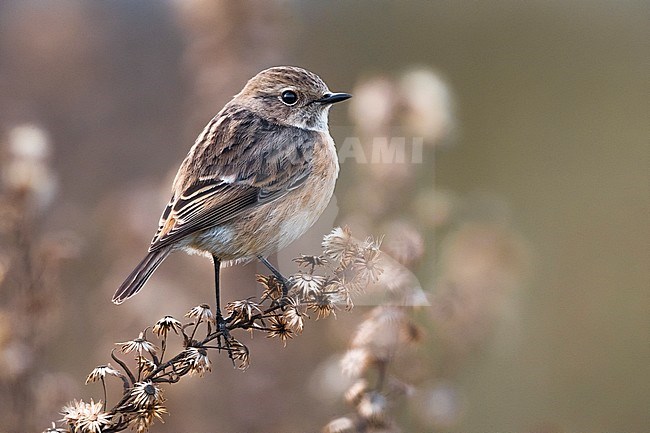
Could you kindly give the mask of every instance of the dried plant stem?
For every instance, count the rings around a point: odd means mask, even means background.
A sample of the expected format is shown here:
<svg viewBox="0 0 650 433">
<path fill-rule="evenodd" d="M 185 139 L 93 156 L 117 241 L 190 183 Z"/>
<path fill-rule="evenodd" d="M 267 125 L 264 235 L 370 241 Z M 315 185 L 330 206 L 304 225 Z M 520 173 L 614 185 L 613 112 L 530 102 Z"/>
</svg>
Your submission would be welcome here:
<svg viewBox="0 0 650 433">
<path fill-rule="evenodd" d="M 251 298 L 230 303 L 224 309 L 230 314 L 220 320 L 205 303 L 195 307 L 186 314 L 190 321 L 184 324 L 170 316 L 162 317 L 151 330 L 160 340 L 160 354 L 147 336 L 148 327 L 135 339 L 117 344 L 122 354 L 135 353 L 135 370 L 113 350 L 110 357 L 119 365 L 121 372 L 109 366 L 96 367 L 87 378 L 86 383 L 101 380 L 104 398 L 99 408 L 94 402 L 74 401 L 62 409 L 64 426 L 53 431 L 72 433 L 103 433 L 120 431 L 130 427 L 139 433 L 147 431 L 155 419 L 162 419 L 162 415 L 167 413 L 160 384 L 175 384 L 188 374 L 202 376 L 211 370 L 210 352 L 226 352 L 233 364 L 241 369 L 249 368 L 249 349 L 233 336 L 236 331 L 260 332 L 271 338 L 279 338 L 284 345 L 303 329 L 303 318 L 308 310 L 317 311 L 317 318 L 329 316 L 339 304 L 351 305 L 351 292 L 371 280 L 365 268 L 357 265 L 363 259 L 364 267 L 378 256 L 379 244 L 371 239 L 364 242 L 353 241 L 348 230 L 338 228 L 328 235 L 323 242 L 324 256 L 302 256 L 295 261 L 308 270 L 291 276 L 288 281 L 291 287 L 286 295 L 284 284 L 276 276 L 257 276 L 265 290 L 258 302 Z M 123 384 L 123 391 L 118 403 L 108 410 L 105 375 L 119 377 Z M 174 335 L 181 339 L 182 350 L 166 360 L 169 335 Z M 326 275 L 316 275 L 317 270 L 324 270 Z M 373 263 L 374 273 L 382 271 Z"/>
</svg>

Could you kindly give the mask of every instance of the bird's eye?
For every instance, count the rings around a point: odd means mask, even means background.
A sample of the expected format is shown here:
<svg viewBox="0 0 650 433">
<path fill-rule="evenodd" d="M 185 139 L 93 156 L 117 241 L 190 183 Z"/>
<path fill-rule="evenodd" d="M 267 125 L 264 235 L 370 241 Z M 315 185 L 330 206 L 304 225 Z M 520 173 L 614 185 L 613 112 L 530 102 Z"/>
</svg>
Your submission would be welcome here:
<svg viewBox="0 0 650 433">
<path fill-rule="evenodd" d="M 295 91 L 289 90 L 285 90 L 281 95 L 281 101 L 285 104 L 291 106 L 295 104 L 298 100 L 298 96 Z"/>
</svg>

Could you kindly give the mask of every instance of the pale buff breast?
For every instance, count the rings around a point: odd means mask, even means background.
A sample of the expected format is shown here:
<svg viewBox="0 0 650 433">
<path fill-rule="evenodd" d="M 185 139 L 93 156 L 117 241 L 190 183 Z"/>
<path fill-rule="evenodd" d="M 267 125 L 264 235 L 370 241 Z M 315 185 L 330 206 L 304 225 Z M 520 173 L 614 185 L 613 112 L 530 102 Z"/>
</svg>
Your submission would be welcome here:
<svg viewBox="0 0 650 433">
<path fill-rule="evenodd" d="M 314 147 L 312 172 L 303 185 L 272 202 L 260 206 L 239 216 L 235 221 L 203 231 L 195 236 L 187 248 L 195 252 L 218 256 L 224 261 L 246 262 L 259 255 L 266 256 L 283 248 L 306 232 L 317 220 L 328 205 L 332 196 L 339 170 L 338 160 L 333 140 L 328 133 L 320 133 L 322 143 Z"/>
</svg>

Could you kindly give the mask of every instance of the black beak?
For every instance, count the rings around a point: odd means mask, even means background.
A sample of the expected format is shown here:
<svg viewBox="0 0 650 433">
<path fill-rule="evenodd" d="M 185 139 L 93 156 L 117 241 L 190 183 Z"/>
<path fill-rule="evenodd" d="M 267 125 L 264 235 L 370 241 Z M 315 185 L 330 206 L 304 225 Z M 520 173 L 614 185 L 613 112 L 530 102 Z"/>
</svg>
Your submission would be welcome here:
<svg viewBox="0 0 650 433">
<path fill-rule="evenodd" d="M 339 102 L 344 101 L 352 97 L 352 95 L 345 93 L 327 93 L 321 98 L 314 101 L 322 104 L 333 104 Z"/>
</svg>

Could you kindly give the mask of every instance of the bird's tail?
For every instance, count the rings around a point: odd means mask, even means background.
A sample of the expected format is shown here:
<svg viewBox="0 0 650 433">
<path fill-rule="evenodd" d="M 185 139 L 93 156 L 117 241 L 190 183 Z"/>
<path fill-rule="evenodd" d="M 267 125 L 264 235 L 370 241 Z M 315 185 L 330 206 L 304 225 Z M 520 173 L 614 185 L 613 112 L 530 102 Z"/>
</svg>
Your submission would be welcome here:
<svg viewBox="0 0 650 433">
<path fill-rule="evenodd" d="M 171 245 L 148 253 L 130 274 L 117 290 L 113 297 L 112 302 L 116 304 L 120 304 L 129 298 L 137 294 L 153 273 L 171 251 Z"/>
</svg>

